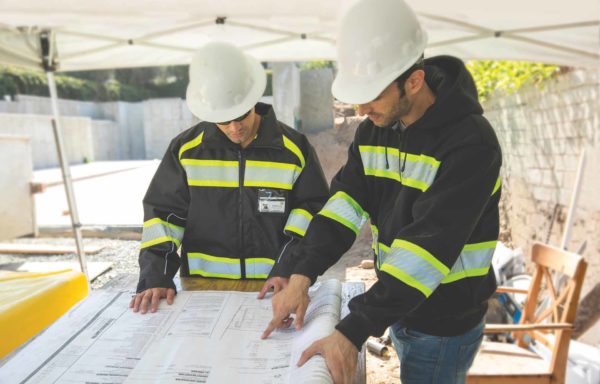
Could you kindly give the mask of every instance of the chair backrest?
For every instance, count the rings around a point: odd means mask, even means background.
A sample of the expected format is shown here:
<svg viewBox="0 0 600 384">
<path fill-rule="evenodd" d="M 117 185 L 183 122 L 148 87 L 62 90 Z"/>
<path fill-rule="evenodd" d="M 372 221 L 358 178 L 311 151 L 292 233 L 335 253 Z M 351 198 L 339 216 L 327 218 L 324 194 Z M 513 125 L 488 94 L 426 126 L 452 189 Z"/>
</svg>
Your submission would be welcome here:
<svg viewBox="0 0 600 384">
<path fill-rule="evenodd" d="M 522 324 L 567 323 L 572 325 L 575 320 L 581 290 L 587 266 L 586 262 L 580 255 L 541 243 L 534 243 L 532 250 L 532 259 L 535 269 L 520 322 Z M 550 371 L 558 378 L 564 378 L 566 368 L 569 343 L 573 329 L 538 330 L 514 333 L 519 346 L 526 347 L 532 339 L 541 343 L 552 351 L 552 359 L 550 365 Z M 548 334 L 553 334 L 553 341 L 548 338 Z"/>
</svg>

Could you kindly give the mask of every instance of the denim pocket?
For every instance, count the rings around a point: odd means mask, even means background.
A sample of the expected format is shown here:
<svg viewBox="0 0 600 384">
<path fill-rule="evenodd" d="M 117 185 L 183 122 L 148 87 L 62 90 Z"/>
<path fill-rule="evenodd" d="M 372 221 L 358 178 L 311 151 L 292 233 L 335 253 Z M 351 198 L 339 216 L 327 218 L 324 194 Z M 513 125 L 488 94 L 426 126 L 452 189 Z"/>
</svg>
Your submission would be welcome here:
<svg viewBox="0 0 600 384">
<path fill-rule="evenodd" d="M 424 341 L 429 339 L 432 340 L 436 340 L 440 338 L 441 337 L 427 334 L 417 331 L 413 329 L 406 328 L 402 328 L 402 330 L 403 336 L 409 339 L 418 340 L 422 340 Z"/>
<path fill-rule="evenodd" d="M 457 370 L 456 375 L 457 379 L 464 378 L 467 372 L 473 363 L 483 339 L 483 333 L 481 333 L 478 338 L 469 344 L 461 345 L 458 352 L 458 363 L 456 367 Z"/>
</svg>

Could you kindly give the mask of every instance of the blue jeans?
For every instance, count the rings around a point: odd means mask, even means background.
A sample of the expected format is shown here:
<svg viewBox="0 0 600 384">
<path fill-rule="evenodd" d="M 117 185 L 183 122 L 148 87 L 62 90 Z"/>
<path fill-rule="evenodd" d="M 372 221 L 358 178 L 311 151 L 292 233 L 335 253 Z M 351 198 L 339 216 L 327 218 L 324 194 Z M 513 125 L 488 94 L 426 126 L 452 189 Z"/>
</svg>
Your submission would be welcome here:
<svg viewBox="0 0 600 384">
<path fill-rule="evenodd" d="M 436 384 L 441 383 L 445 384 L 464 383 L 467 372 L 473 362 L 483 338 L 483 322 L 460 336 L 444 337 L 429 335 L 395 324 L 390 327 L 390 335 L 400 361 L 400 376 L 402 384 Z"/>
</svg>

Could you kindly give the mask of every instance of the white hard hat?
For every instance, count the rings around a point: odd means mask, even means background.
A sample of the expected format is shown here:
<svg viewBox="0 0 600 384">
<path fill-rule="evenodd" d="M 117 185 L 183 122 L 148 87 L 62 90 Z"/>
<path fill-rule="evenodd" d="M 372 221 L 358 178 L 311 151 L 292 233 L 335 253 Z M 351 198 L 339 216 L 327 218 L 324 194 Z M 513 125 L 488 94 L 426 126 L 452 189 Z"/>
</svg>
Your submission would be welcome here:
<svg viewBox="0 0 600 384">
<path fill-rule="evenodd" d="M 238 48 L 228 43 L 222 42 L 211 42 L 200 48 L 195 54 L 189 68 L 190 81 L 188 85 L 186 98 L 187 104 L 191 112 L 202 120 L 215 123 L 233 120 L 248 112 L 259 100 L 263 95 L 266 85 L 266 74 L 261 64 L 254 58 L 244 53 Z"/>
<path fill-rule="evenodd" d="M 420 25 L 414 13 L 403 0 L 359 0 L 342 16 L 337 42 L 338 72 L 332 86 L 332 93 L 338 100 L 353 104 L 364 104 L 373 100 L 400 75 L 411 67 L 423 54 L 427 41 L 427 35 Z"/>
</svg>

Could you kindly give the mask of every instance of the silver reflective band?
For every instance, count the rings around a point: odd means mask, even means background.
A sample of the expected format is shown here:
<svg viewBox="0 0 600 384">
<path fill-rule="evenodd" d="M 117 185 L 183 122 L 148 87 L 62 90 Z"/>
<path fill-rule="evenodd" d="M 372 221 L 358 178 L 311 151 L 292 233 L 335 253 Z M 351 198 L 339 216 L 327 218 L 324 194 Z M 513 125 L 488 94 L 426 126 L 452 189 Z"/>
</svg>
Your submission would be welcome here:
<svg viewBox="0 0 600 384">
<path fill-rule="evenodd" d="M 141 244 L 141 249 L 165 242 L 171 242 L 175 243 L 176 247 L 179 247 L 184 234 L 184 228 L 180 227 L 157 218 L 154 218 L 144 222 Z"/>
<path fill-rule="evenodd" d="M 290 213 L 286 222 L 284 229 L 286 231 L 290 231 L 300 235 L 304 236 L 307 229 L 313 216 L 307 211 L 303 209 L 293 209 Z"/>
<path fill-rule="evenodd" d="M 389 248 L 380 243 L 380 250 L 382 255 L 379 269 L 395 277 L 410 286 L 419 290 L 427 297 L 431 294 L 450 270 L 426 250 L 415 244 L 407 241 L 396 239 Z"/>
<path fill-rule="evenodd" d="M 213 256 L 202 253 L 187 252 L 188 259 L 189 271 L 190 275 L 198 275 L 206 277 L 215 277 L 231 279 L 241 279 L 241 273 L 240 260 L 231 258 Z"/>
<path fill-rule="evenodd" d="M 241 263 L 240 259 L 215 256 L 197 252 L 189 252 L 187 255 L 190 275 L 198 275 L 206 277 L 214 277 L 230 279 L 241 279 Z M 245 260 L 246 278 L 266 279 L 276 261 L 268 258 L 249 258 Z"/>
<path fill-rule="evenodd" d="M 318 214 L 332 219 L 347 227 L 357 234 L 360 229 L 368 219 L 369 215 L 362 208 L 350 195 L 342 191 L 339 191 L 331 197 L 323 208 Z"/>
<path fill-rule="evenodd" d="M 303 169 L 294 164 L 274 162 L 259 161 L 247 160 L 245 164 L 244 186 L 249 187 L 260 187 L 292 190 L 294 184 Z"/>
<path fill-rule="evenodd" d="M 246 274 L 246 278 L 266 279 L 268 276 L 275 262 L 274 260 L 267 258 L 250 258 L 245 260 Z"/>
<path fill-rule="evenodd" d="M 497 241 L 489 241 L 480 243 L 468 244 L 464 247 L 458 259 L 453 266 L 449 273 L 442 281 L 442 283 L 450 283 L 465 278 L 469 277 L 484 276 L 488 274 L 491 264 Z"/>
<path fill-rule="evenodd" d="M 188 185 L 193 186 L 220 187 L 239 187 L 239 169 L 237 161 L 204 160 L 188 159 L 182 159 L 180 163 L 184 166 L 187 175 Z"/>
<path fill-rule="evenodd" d="M 370 146 L 362 145 L 359 149 L 363 164 L 365 175 L 379 177 L 388 178 L 400 182 L 404 185 L 425 191 L 430 187 L 434 180 L 441 162 L 430 156 L 427 156 L 422 154 L 418 155 L 401 152 L 396 148 L 379 146 Z M 401 164 L 404 163 L 404 171 L 400 175 Z"/>
</svg>

